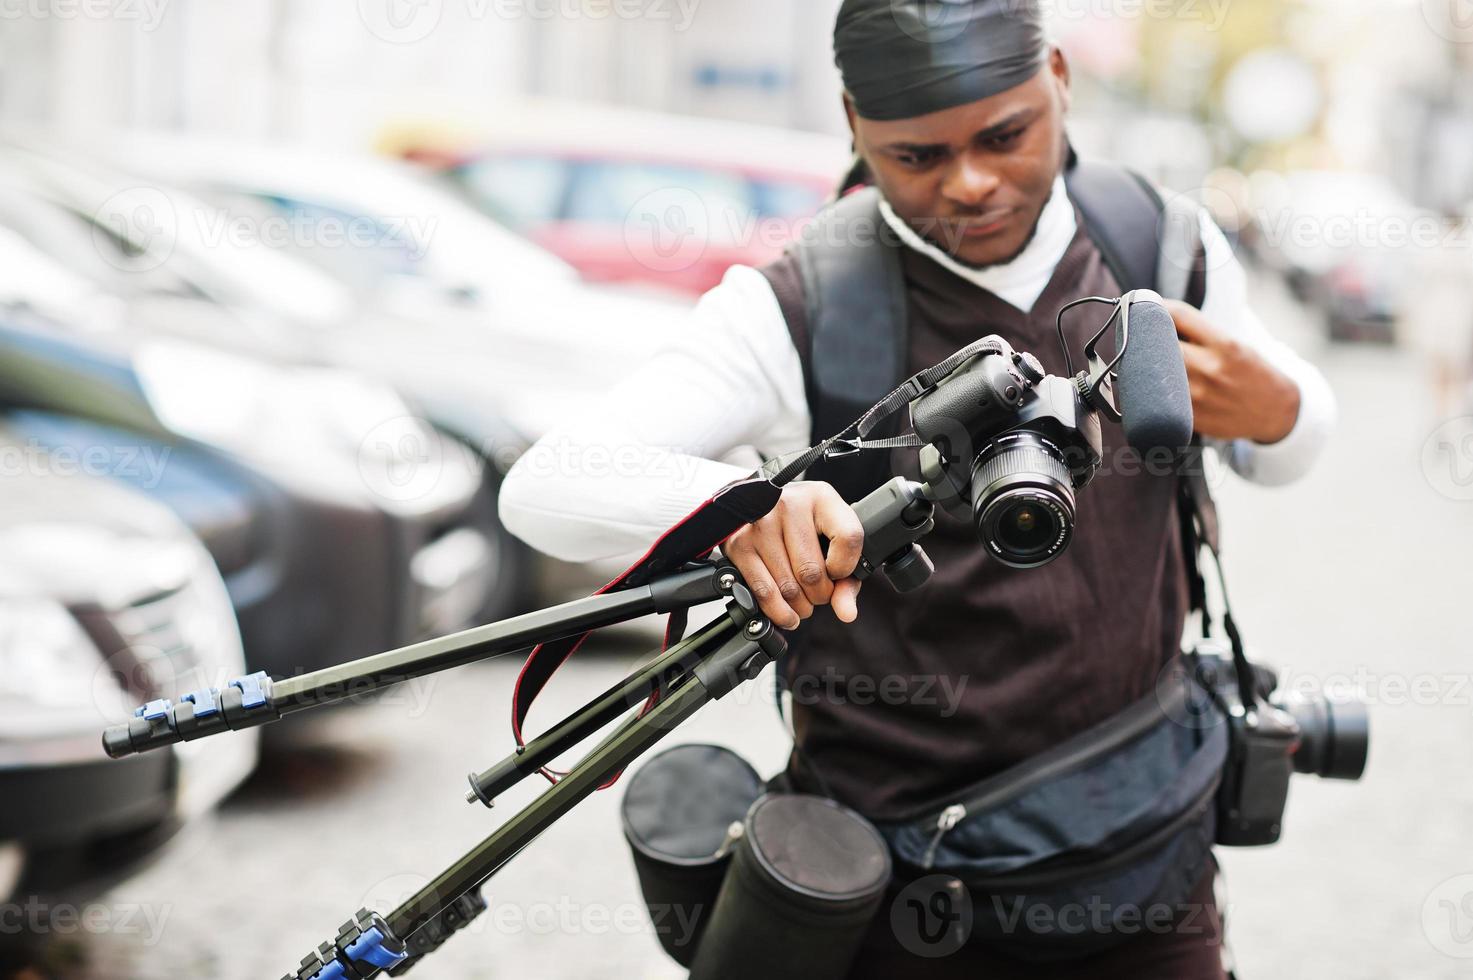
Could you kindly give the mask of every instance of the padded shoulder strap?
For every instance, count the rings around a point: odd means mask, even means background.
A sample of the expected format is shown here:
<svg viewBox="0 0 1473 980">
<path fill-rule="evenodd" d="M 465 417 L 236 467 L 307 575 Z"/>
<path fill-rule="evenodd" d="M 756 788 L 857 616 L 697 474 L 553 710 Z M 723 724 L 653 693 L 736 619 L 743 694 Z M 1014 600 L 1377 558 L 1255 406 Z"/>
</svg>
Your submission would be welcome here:
<svg viewBox="0 0 1473 980">
<path fill-rule="evenodd" d="M 1122 289 L 1151 288 L 1167 298 L 1180 299 L 1200 308 L 1206 296 L 1205 255 L 1198 207 L 1182 197 L 1164 198 L 1146 178 L 1111 163 L 1081 160 L 1071 152 L 1065 180 L 1068 191 L 1084 219 L 1086 229 Z M 1219 517 L 1205 475 L 1203 451 L 1199 441 L 1183 462 L 1179 507 L 1183 544 L 1187 557 L 1191 608 L 1202 612 L 1204 631 L 1210 629 L 1206 603 L 1205 583 L 1200 569 L 1200 549 L 1204 545 L 1216 551 L 1220 549 Z"/>
<path fill-rule="evenodd" d="M 908 332 L 905 287 L 898 249 L 902 246 L 881 215 L 878 190 L 867 188 L 848 194 L 825 209 L 789 252 L 791 263 L 779 263 L 762 270 L 772 286 L 803 364 L 814 444 L 835 434 L 892 391 L 907 375 Z M 890 477 L 886 454 L 872 452 L 823 460 L 809 468 L 807 478 L 832 483 L 846 500 L 855 501 Z M 904 419 L 898 415 L 886 420 L 875 432 L 876 437 L 895 435 Z"/>
<path fill-rule="evenodd" d="M 1065 175 L 1067 192 L 1083 216 L 1086 230 L 1122 289 L 1150 288 L 1167 298 L 1180 299 L 1199 307 L 1205 298 L 1206 282 L 1198 208 L 1182 197 L 1165 198 L 1145 177 L 1112 163 L 1080 159 L 1072 153 Z"/>
<path fill-rule="evenodd" d="M 892 390 L 906 375 L 907 330 L 904 280 L 893 234 L 882 218 L 877 189 L 865 188 L 841 199 L 821 213 L 797 250 L 809 337 L 812 382 L 816 388 L 815 432 L 822 437 L 832 435 Z"/>
</svg>

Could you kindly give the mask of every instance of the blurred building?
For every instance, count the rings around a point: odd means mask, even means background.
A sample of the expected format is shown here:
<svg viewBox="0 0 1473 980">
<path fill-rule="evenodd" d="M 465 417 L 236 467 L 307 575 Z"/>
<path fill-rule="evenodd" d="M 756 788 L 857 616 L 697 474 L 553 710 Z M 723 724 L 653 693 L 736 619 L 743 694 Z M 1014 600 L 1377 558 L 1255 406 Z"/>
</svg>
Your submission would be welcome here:
<svg viewBox="0 0 1473 980">
<path fill-rule="evenodd" d="M 837 133 L 844 130 L 829 35 L 839 0 L 236 0 L 27 0 L 0 10 L 0 122 L 82 129 L 125 126 L 161 127 L 359 147 L 369 144 L 385 120 L 425 116 L 494 121 L 498 105 L 530 94 Z M 1473 27 L 1457 18 L 1459 0 L 1185 0 L 1174 6 L 1059 0 L 1051 5 L 1053 29 L 1075 66 L 1074 136 L 1084 149 L 1127 162 L 1172 186 L 1195 187 L 1212 167 L 1225 162 L 1243 169 L 1342 168 L 1390 174 L 1409 197 L 1432 208 L 1461 204 L 1473 194 Z"/>
<path fill-rule="evenodd" d="M 109 16 L 89 16 L 101 7 L 62 0 L 28 0 L 24 14 L 0 20 L 0 122 L 78 128 L 148 126 L 361 145 L 384 118 L 416 113 L 485 116 L 501 101 L 523 95 L 543 95 L 820 130 L 842 126 L 837 79 L 827 48 L 836 0 L 370 0 L 329 4 L 314 0 L 115 0 Z"/>
</svg>

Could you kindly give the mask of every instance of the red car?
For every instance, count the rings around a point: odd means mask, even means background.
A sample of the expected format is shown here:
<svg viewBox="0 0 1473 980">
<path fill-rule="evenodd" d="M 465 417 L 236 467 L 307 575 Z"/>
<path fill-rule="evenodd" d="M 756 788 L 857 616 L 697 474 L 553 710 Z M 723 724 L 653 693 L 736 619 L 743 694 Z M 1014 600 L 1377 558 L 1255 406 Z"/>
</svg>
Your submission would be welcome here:
<svg viewBox="0 0 1473 980">
<path fill-rule="evenodd" d="M 513 116 L 499 115 L 495 133 L 483 139 L 458 139 L 450 148 L 428 141 L 400 140 L 396 152 L 437 172 L 480 208 L 564 259 L 593 281 L 647 283 L 697 295 L 717 284 L 731 264 L 759 265 L 770 260 L 837 189 L 852 160 L 847 142 L 838 138 L 741 124 L 612 109 L 549 109 L 543 105 Z"/>
</svg>

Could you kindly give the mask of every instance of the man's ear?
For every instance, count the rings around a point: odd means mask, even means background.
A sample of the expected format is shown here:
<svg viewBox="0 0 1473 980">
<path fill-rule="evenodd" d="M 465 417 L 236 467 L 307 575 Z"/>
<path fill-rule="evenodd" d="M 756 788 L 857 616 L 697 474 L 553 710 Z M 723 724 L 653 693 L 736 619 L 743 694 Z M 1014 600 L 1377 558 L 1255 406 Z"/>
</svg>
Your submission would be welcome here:
<svg viewBox="0 0 1473 980">
<path fill-rule="evenodd" d="M 852 99 L 846 91 L 842 97 L 846 118 L 851 134 L 851 147 L 857 154 L 857 113 Z"/>
<path fill-rule="evenodd" d="M 1070 80 L 1070 71 L 1066 56 L 1058 45 L 1050 48 L 1049 61 L 1049 67 L 1059 95 L 1061 112 L 1066 113 L 1069 109 L 1071 101 Z"/>
</svg>

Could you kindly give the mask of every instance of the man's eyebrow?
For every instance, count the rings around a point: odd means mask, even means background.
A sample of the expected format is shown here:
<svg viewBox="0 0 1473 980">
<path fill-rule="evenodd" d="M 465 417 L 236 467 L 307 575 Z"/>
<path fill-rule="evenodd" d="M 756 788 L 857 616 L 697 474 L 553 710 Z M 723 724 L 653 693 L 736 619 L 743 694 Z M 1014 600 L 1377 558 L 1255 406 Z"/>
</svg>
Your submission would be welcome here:
<svg viewBox="0 0 1473 980">
<path fill-rule="evenodd" d="M 1009 131 L 1021 123 L 1028 121 L 1036 112 L 1031 108 L 1021 108 L 1011 113 L 992 125 L 979 132 L 973 139 L 985 139 L 998 136 Z"/>
<path fill-rule="evenodd" d="M 974 135 L 972 140 L 984 140 L 1002 135 L 1021 123 L 1029 121 L 1034 112 L 1032 108 L 1022 108 L 1011 113 Z M 947 149 L 950 145 L 944 142 L 924 143 L 905 141 L 897 141 L 886 145 L 888 149 L 899 152 L 939 151 Z"/>
</svg>

